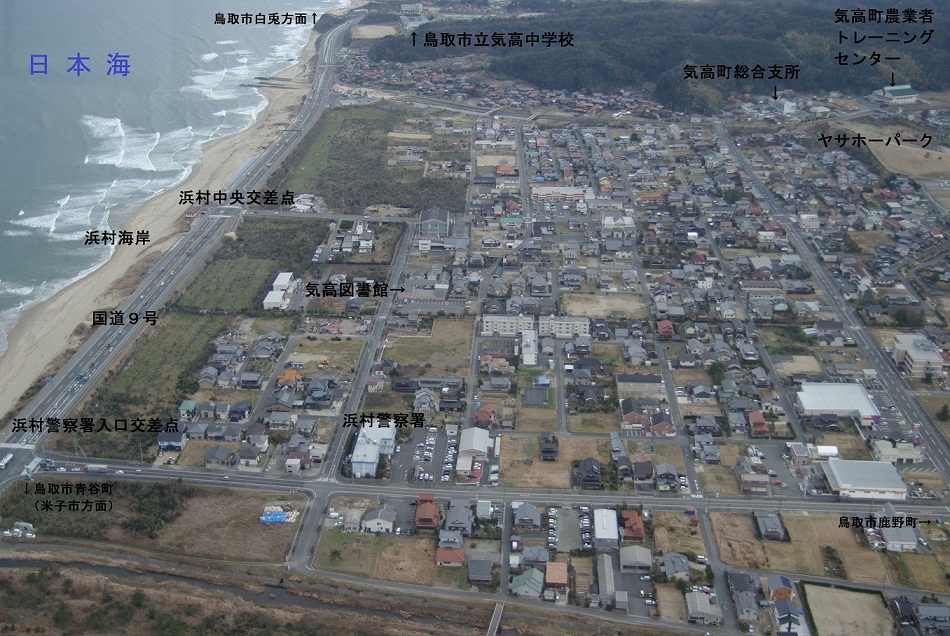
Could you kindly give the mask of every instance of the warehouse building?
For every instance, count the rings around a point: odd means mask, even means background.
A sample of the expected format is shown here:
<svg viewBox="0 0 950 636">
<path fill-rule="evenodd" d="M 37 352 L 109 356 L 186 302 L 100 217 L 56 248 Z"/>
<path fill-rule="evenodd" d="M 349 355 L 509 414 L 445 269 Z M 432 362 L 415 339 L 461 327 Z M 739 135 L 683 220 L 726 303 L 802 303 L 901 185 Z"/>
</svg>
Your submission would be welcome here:
<svg viewBox="0 0 950 636">
<path fill-rule="evenodd" d="M 820 463 L 832 492 L 844 499 L 880 499 L 905 500 L 907 496 L 907 488 L 894 466 L 890 462 L 876 461 L 860 461 L 831 458 L 826 462 Z"/>
<path fill-rule="evenodd" d="M 813 383 L 807 382 L 802 384 L 801 389 L 797 395 L 797 401 L 800 414 L 804 416 L 831 414 L 841 417 L 854 417 L 866 424 L 877 423 L 881 419 L 881 414 L 868 395 L 864 387 L 859 384 L 845 383 Z"/>
</svg>

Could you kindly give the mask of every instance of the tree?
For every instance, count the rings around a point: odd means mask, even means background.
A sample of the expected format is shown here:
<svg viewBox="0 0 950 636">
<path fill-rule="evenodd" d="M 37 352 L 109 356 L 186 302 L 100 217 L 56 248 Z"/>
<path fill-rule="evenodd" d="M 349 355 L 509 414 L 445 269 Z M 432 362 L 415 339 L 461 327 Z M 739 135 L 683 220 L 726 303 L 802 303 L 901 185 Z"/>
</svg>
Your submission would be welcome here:
<svg viewBox="0 0 950 636">
<path fill-rule="evenodd" d="M 342 560 L 342 553 L 340 549 L 335 548 L 330 551 L 329 556 L 330 560 Z"/>
<path fill-rule="evenodd" d="M 724 378 L 725 374 L 725 368 L 723 364 L 717 361 L 711 364 L 709 368 L 709 373 L 713 384 L 717 385 L 721 383 Z"/>
<path fill-rule="evenodd" d="M 945 403 L 937 413 L 936 417 L 939 421 L 944 422 L 950 421 L 950 405 Z"/>
</svg>

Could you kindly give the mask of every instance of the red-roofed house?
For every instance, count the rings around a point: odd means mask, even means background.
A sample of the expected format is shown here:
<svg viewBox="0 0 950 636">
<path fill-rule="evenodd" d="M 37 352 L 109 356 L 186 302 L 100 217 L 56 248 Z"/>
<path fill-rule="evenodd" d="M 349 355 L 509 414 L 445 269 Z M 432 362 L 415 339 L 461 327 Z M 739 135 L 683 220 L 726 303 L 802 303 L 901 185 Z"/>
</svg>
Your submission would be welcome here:
<svg viewBox="0 0 950 636">
<path fill-rule="evenodd" d="M 645 529 L 644 524 L 639 512 L 631 510 L 624 510 L 622 513 L 624 533 L 624 539 L 637 540 L 643 540 L 645 537 Z"/>
<path fill-rule="evenodd" d="M 437 548 L 436 561 L 438 566 L 455 567 L 461 567 L 464 562 L 464 548 Z"/>
<path fill-rule="evenodd" d="M 751 436 L 755 437 L 768 435 L 768 425 L 761 411 L 752 411 L 748 413 L 748 419 L 750 428 Z"/>
</svg>

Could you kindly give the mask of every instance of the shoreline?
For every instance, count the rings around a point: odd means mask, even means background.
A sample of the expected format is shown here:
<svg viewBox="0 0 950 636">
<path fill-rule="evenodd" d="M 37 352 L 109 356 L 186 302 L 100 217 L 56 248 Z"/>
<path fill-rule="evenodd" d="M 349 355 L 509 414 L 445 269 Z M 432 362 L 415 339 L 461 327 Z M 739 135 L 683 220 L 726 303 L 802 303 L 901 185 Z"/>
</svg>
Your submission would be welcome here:
<svg viewBox="0 0 950 636">
<path fill-rule="evenodd" d="M 81 324 L 91 328 L 92 311 L 113 309 L 131 293 L 125 288 L 137 286 L 141 277 L 135 268 L 144 262 L 157 260 L 183 236 L 184 213 L 188 206 L 179 205 L 179 190 L 220 189 L 236 177 L 252 156 L 258 155 L 278 138 L 299 110 L 310 86 L 313 72 L 311 61 L 316 52 L 316 43 L 321 33 L 314 30 L 305 46 L 299 51 L 299 62 L 267 78 L 281 80 L 279 89 L 269 84 L 254 86 L 267 100 L 267 104 L 252 124 L 244 130 L 211 142 L 202 147 L 202 155 L 184 181 L 146 200 L 117 229 L 148 230 L 152 242 L 144 249 L 116 249 L 110 258 L 93 272 L 23 312 L 7 335 L 7 349 L 0 358 L 0 413 L 9 413 L 21 396 L 64 351 L 81 343 L 74 333 Z M 343 8 L 331 10 L 345 12 L 359 5 L 359 0 Z M 85 339 L 89 328 L 81 330 Z"/>
</svg>

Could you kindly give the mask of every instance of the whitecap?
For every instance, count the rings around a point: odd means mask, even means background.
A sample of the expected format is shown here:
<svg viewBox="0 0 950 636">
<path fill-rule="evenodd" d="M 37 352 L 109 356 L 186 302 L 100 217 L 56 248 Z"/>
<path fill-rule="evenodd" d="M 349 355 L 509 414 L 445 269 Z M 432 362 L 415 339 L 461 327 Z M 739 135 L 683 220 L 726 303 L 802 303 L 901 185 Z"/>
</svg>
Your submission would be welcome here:
<svg viewBox="0 0 950 636">
<path fill-rule="evenodd" d="M 224 40 L 216 42 L 219 45 L 226 45 L 239 44 L 239 40 Z"/>
<path fill-rule="evenodd" d="M 212 61 L 220 56 L 216 53 L 212 52 L 201 55 L 201 60 L 207 62 Z"/>
</svg>

